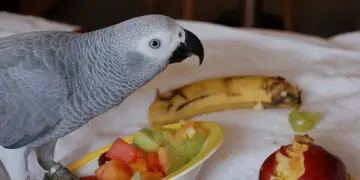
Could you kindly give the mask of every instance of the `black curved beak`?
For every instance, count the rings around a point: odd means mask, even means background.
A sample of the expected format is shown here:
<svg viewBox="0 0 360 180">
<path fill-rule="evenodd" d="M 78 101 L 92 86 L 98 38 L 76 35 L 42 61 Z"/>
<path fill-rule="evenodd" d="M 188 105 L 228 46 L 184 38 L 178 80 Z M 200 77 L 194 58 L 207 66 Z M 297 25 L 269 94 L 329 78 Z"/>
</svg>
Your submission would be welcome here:
<svg viewBox="0 0 360 180">
<path fill-rule="evenodd" d="M 169 64 L 178 63 L 182 62 L 182 61 L 191 56 L 194 55 L 198 56 L 199 60 L 199 64 L 201 65 L 203 61 L 204 57 L 204 51 L 203 46 L 201 42 L 197 36 L 191 32 L 185 29 L 185 42 L 180 44 L 174 52 L 170 58 Z"/>
</svg>

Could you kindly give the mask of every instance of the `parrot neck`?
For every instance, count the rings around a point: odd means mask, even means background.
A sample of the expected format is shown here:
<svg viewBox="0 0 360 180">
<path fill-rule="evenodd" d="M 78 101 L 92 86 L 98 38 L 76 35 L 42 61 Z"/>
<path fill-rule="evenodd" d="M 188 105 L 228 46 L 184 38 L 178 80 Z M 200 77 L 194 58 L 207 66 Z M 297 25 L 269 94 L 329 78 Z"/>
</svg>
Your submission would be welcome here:
<svg viewBox="0 0 360 180">
<path fill-rule="evenodd" d="M 93 34 L 94 37 L 85 37 L 73 50 L 74 53 L 84 52 L 84 54 L 77 56 L 80 63 L 78 67 L 78 73 L 74 77 L 72 84 L 73 95 L 69 100 L 71 105 L 79 112 L 89 112 L 85 114 L 82 113 L 80 118 L 76 118 L 87 120 L 103 113 L 113 107 L 118 105 L 123 102 L 125 98 L 129 96 L 134 91 L 143 85 L 148 80 L 141 78 L 135 78 L 130 74 L 128 69 L 124 69 L 124 65 L 120 63 L 118 57 L 119 50 L 113 50 L 111 46 L 111 38 L 104 38 L 97 34 Z M 90 34 L 86 36 L 91 36 Z"/>
</svg>

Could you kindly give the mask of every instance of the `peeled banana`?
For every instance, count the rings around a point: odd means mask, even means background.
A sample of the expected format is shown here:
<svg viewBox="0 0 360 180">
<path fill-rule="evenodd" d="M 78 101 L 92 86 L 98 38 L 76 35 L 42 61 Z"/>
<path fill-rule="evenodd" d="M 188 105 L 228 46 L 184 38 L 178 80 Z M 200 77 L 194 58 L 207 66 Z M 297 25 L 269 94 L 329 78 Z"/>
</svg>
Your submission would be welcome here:
<svg viewBox="0 0 360 180">
<path fill-rule="evenodd" d="M 301 104 L 301 91 L 283 78 L 278 76 L 233 76 L 231 77 L 227 77 L 208 79 L 191 83 L 182 87 L 180 87 L 170 91 L 161 93 L 157 90 L 156 96 L 149 109 L 148 119 L 151 126 L 158 126 L 177 122 L 183 119 L 189 119 L 195 116 L 209 113 L 227 110 L 255 108 L 253 109 L 258 110 L 265 108 L 298 108 Z"/>
</svg>

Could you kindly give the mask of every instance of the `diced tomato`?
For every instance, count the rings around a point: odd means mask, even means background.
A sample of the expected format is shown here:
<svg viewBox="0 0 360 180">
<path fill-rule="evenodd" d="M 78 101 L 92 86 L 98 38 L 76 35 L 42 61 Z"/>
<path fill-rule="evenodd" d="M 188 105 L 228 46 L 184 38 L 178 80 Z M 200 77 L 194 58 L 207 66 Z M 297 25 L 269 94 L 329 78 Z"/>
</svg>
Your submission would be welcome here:
<svg viewBox="0 0 360 180">
<path fill-rule="evenodd" d="M 95 173 L 98 180 L 130 180 L 132 176 L 132 175 L 128 168 L 123 162 L 116 160 L 110 160 L 108 163 L 104 164 L 97 169 L 96 169 Z"/>
<path fill-rule="evenodd" d="M 100 178 L 107 167 L 108 166 L 103 165 L 101 166 L 95 170 L 95 175 L 99 180 Z"/>
<path fill-rule="evenodd" d="M 162 170 L 159 160 L 158 156 L 156 152 L 149 152 L 147 156 L 147 170 L 150 172 L 162 172 Z"/>
<path fill-rule="evenodd" d="M 140 172 L 140 173 L 142 180 L 159 180 L 165 177 L 162 172 Z"/>
<path fill-rule="evenodd" d="M 110 162 L 110 157 L 109 159 L 106 155 L 106 152 L 102 154 L 98 159 L 98 165 L 100 166 L 108 162 L 109 160 Z"/>
<path fill-rule="evenodd" d="M 124 162 L 127 164 L 136 160 L 140 158 L 144 158 L 145 157 L 144 152 L 138 149 L 130 144 L 126 143 L 123 139 L 119 138 L 117 138 L 114 142 L 111 147 L 106 154 L 107 157 L 111 159 L 119 160 Z"/>
<path fill-rule="evenodd" d="M 95 176 L 84 176 L 79 178 L 81 179 L 79 180 L 97 180 L 99 179 Z"/>
<path fill-rule="evenodd" d="M 147 163 L 145 159 L 143 158 L 139 158 L 134 161 L 129 163 L 128 164 L 128 165 L 132 173 L 136 173 L 134 172 L 138 171 L 140 172 L 147 171 Z"/>
</svg>

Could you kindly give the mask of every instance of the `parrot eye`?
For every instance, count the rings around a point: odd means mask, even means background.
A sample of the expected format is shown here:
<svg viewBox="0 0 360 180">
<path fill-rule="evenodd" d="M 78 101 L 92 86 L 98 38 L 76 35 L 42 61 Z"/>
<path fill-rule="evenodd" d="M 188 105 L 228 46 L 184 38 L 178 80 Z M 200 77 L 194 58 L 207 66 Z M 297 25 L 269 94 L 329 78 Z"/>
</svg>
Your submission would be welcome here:
<svg viewBox="0 0 360 180">
<path fill-rule="evenodd" d="M 182 36 L 182 32 L 179 32 L 178 36 L 181 38 Z"/>
<path fill-rule="evenodd" d="M 150 47 L 154 49 L 155 49 L 159 48 L 161 44 L 160 40 L 156 39 L 152 39 L 149 43 Z"/>
</svg>

